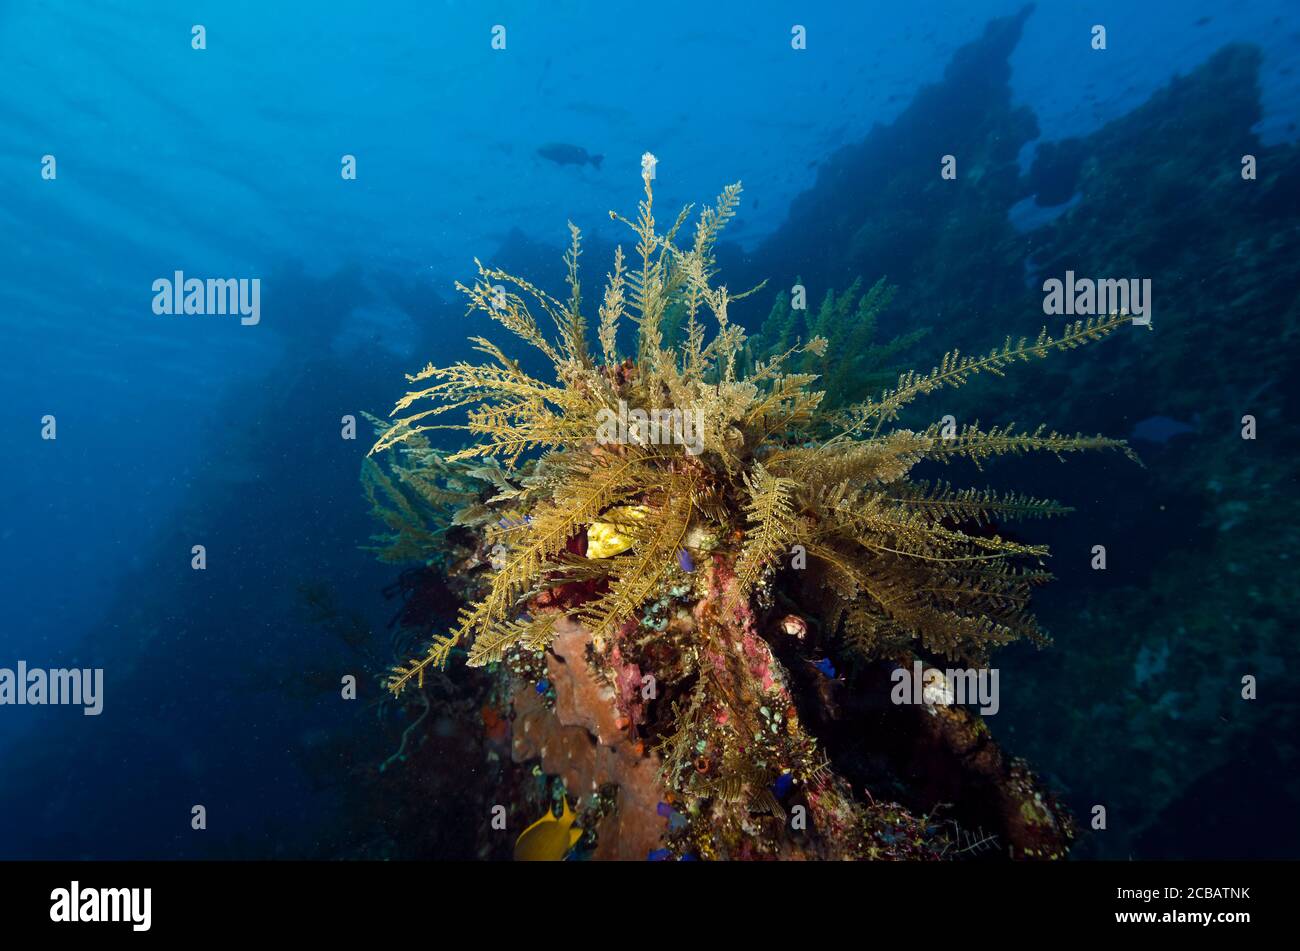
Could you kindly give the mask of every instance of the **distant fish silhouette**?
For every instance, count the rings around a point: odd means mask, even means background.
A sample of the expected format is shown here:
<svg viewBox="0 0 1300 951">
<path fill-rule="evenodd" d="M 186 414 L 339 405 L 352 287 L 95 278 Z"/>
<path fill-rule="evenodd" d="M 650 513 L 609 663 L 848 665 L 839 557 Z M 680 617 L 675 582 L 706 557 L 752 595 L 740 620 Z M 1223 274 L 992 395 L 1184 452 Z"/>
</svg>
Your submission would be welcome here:
<svg viewBox="0 0 1300 951">
<path fill-rule="evenodd" d="M 1130 436 L 1131 440 L 1149 442 L 1162 445 L 1178 436 L 1197 433 L 1199 420 L 1194 417 L 1194 424 L 1190 424 L 1165 416 L 1157 415 L 1144 419 L 1136 424 Z"/>
<path fill-rule="evenodd" d="M 589 163 L 598 170 L 605 156 L 589 154 L 585 148 L 569 144 L 559 143 L 551 143 L 543 146 L 536 151 L 538 155 L 560 165 L 566 165 L 571 164 L 581 166 Z"/>
</svg>

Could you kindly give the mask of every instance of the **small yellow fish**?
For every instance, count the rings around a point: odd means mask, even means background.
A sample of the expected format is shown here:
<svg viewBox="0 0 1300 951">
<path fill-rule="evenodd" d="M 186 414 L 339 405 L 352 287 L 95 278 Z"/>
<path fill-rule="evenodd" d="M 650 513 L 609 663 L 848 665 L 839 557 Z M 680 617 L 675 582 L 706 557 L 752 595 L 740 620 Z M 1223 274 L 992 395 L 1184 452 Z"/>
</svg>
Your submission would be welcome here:
<svg viewBox="0 0 1300 951">
<path fill-rule="evenodd" d="M 557 818 L 548 810 L 546 814 L 523 831 L 517 839 L 514 849 L 514 859 L 518 861 L 561 861 L 582 836 L 584 830 L 572 828 L 577 816 L 570 810 L 566 797 L 561 815 Z"/>
<path fill-rule="evenodd" d="M 611 557 L 633 547 L 635 539 L 625 532 L 635 523 L 644 520 L 649 511 L 646 506 L 621 506 L 612 508 L 605 513 L 604 519 L 590 524 L 587 530 L 587 558 L 591 559 Z"/>
</svg>

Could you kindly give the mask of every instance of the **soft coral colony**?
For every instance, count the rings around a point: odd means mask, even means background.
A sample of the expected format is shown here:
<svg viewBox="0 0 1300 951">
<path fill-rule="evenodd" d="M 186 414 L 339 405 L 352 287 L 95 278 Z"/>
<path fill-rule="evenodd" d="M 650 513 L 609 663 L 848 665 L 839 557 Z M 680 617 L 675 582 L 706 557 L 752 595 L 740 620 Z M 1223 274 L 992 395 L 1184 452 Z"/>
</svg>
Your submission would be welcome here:
<svg viewBox="0 0 1300 951">
<path fill-rule="evenodd" d="M 504 271 L 484 266 L 465 292 L 471 304 L 541 353 L 555 369 L 552 383 L 536 378 L 484 336 L 471 339 L 488 361 L 423 369 L 371 451 L 386 454 L 386 470 L 367 460 L 372 497 L 389 524 L 388 555 L 430 558 L 448 524 L 472 532 L 465 604 L 453 629 L 392 674 L 388 687 L 398 694 L 463 647 L 471 666 L 493 665 L 505 679 L 550 679 L 549 711 L 524 688 L 513 693 L 516 733 L 526 715 L 557 713 L 564 727 L 579 725 L 635 768 L 593 768 L 590 780 L 651 787 L 619 790 L 613 810 L 653 815 L 587 822 L 608 856 L 951 858 L 988 842 L 1018 858 L 1064 855 L 1072 835 L 1070 820 L 1021 762 L 1002 755 L 973 711 L 940 703 L 900 710 L 889 704 L 889 672 L 915 663 L 984 666 L 992 649 L 1019 639 L 1046 640 L 1026 606 L 1047 548 L 1008 539 L 996 530 L 1005 520 L 1055 515 L 1067 510 L 1048 500 L 919 480 L 911 474 L 922 463 L 983 462 L 997 455 L 1128 448 L 1116 439 L 1010 426 L 906 429 L 899 412 L 922 395 L 1104 338 L 1129 319 L 1119 316 L 1081 321 L 973 356 L 951 352 L 929 373 L 908 372 L 876 399 L 828 407 L 815 375 L 789 369 L 828 346 L 821 336 L 758 355 L 729 311 L 740 298 L 716 281 L 715 241 L 738 207 L 740 185 L 730 186 L 688 226 L 689 207 L 659 232 L 648 174 L 635 221 L 616 215 L 637 237 L 633 264 L 619 247 L 601 295 L 591 341 L 579 276 L 580 233 L 571 225 L 566 301 Z M 447 456 L 431 449 L 427 434 L 434 429 L 464 429 L 479 441 Z M 607 439 L 601 421 L 630 418 L 622 441 Z M 545 312 L 556 333 L 543 332 L 534 311 Z M 697 421 L 699 432 L 683 440 L 683 421 Z M 583 802 L 594 789 L 568 789 Z"/>
</svg>

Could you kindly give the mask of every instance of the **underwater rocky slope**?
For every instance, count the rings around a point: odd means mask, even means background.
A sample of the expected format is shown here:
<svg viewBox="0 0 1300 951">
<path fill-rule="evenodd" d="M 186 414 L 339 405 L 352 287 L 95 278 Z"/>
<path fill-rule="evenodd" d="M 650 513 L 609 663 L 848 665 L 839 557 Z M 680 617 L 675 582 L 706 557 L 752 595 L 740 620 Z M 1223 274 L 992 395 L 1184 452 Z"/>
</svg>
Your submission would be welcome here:
<svg viewBox="0 0 1300 951">
<path fill-rule="evenodd" d="M 824 357 L 830 341 L 817 335 L 757 354 L 730 314 L 745 297 L 718 283 L 714 245 L 740 202 L 737 184 L 690 222 L 687 209 L 660 231 L 649 171 L 636 218 L 621 218 L 637 241 L 631 265 L 618 247 L 595 315 L 584 303 L 578 229 L 565 256 L 569 294 L 564 301 L 505 271 L 480 264 L 477 281 L 461 288 L 471 305 L 546 358 L 551 372 L 535 376 L 487 336 L 470 338 L 488 362 L 425 367 L 380 432 L 362 476 L 384 532 L 376 545 L 384 560 L 433 563 L 462 586 L 467 600 L 455 625 L 389 678 L 393 697 L 416 693 L 460 654 L 497 680 L 482 716 L 487 739 L 507 745 L 516 765 L 539 759 L 538 778 L 555 776 L 539 818 L 517 838 L 515 857 L 561 859 L 574 848 L 604 858 L 957 858 L 989 850 L 1015 858 L 1062 858 L 1073 836 L 1072 821 L 1022 763 L 1001 754 L 981 718 L 954 700 L 999 704 L 983 690 L 992 651 L 1017 640 L 1046 641 L 1028 607 L 1031 590 L 1048 579 L 1045 547 L 1005 538 L 1001 523 L 1062 515 L 1063 505 L 1021 493 L 959 488 L 917 475 L 928 467 L 1034 454 L 1129 449 L 1119 440 L 1031 427 L 933 424 L 913 431 L 897 421 L 916 400 L 1107 338 L 1131 321 L 1122 315 L 1080 320 L 970 356 L 951 351 L 928 373 L 904 372 L 878 396 L 851 403 L 828 402 L 816 375 L 795 370 L 797 360 Z M 450 429 L 478 440 L 454 453 L 435 451 L 428 438 Z M 515 785 L 496 830 L 540 792 Z"/>
</svg>

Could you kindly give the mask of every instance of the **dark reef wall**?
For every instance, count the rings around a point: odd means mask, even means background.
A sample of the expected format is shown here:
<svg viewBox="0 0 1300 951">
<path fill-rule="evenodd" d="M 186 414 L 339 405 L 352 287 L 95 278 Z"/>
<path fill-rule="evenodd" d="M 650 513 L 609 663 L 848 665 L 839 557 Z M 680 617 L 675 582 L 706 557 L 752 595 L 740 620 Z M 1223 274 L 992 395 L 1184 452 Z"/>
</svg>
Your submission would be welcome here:
<svg viewBox="0 0 1300 951">
<path fill-rule="evenodd" d="M 1035 172 L 1071 151 L 1079 157 L 1075 208 L 1031 236 L 1035 273 L 1149 276 L 1153 282 L 1153 331 L 1076 368 L 1067 388 L 1046 395 L 1085 426 L 1113 430 L 1156 415 L 1188 422 L 1192 431 L 1163 441 L 1137 441 L 1150 467 L 1108 497 L 1098 513 L 1131 567 L 1104 586 L 1070 587 L 1060 615 L 1086 610 L 1086 624 L 1062 619 L 1047 681 L 1060 692 L 1038 689 L 1043 705 L 1054 695 L 1075 712 L 1065 734 L 1041 724 L 1029 733 L 1033 746 L 1070 764 L 1121 817 L 1108 836 L 1095 835 L 1083 854 L 1165 857 L 1295 854 L 1294 824 L 1276 824 L 1280 807 L 1300 796 L 1295 776 L 1297 708 L 1283 685 L 1297 654 L 1285 621 L 1297 582 L 1296 477 L 1296 341 L 1300 320 L 1300 209 L 1300 148 L 1263 148 L 1250 130 L 1260 117 L 1257 49 L 1234 44 L 1156 94 L 1147 104 L 1084 139 L 1043 152 Z M 1240 834 L 1263 803 L 1270 803 L 1275 828 L 1256 841 Z M 1247 674 L 1269 685 L 1270 697 L 1243 702 L 1240 679 Z M 1259 180 L 1242 180 L 1241 158 L 1250 153 L 1258 161 Z M 1258 420 L 1258 440 L 1241 439 L 1241 419 L 1247 413 Z M 1201 823 L 1184 822 L 1190 802 L 1198 802 Z M 1217 776 L 1215 796 L 1203 795 L 1211 776 Z M 1090 794 L 1072 778 L 1079 799 Z"/>
<path fill-rule="evenodd" d="M 899 304 L 926 324 L 948 325 L 955 288 L 964 300 L 983 302 L 974 317 L 999 315 L 1025 288 L 1013 266 L 990 267 L 990 250 L 1008 245 L 1014 235 L 1004 210 L 1023 195 L 1016 159 L 1021 147 L 1038 136 L 1036 119 L 1026 107 L 1012 107 L 1008 58 L 1017 44 L 1030 7 L 1017 15 L 991 21 L 980 39 L 957 50 L 940 83 L 922 89 L 892 124 L 876 126 L 866 139 L 838 150 L 822 164 L 815 187 L 793 200 L 787 221 L 741 268 L 747 280 L 732 279 L 738 288 L 765 279 L 785 290 L 799 277 L 810 290 L 810 299 L 819 300 L 827 288 L 843 288 L 859 275 L 873 281 L 882 275 L 905 290 Z M 942 180 L 939 167 L 945 154 L 957 157 L 957 181 Z"/>
<path fill-rule="evenodd" d="M 829 158 L 815 187 L 795 201 L 785 226 L 745 261 L 734 255 L 745 287 L 766 276 L 782 291 L 800 277 L 815 301 L 828 288 L 887 275 L 900 291 L 881 327 L 888 333 L 932 325 L 923 362 L 954 346 L 979 350 L 1066 320 L 1042 314 L 1042 282 L 1072 269 L 1078 276 L 1152 279 L 1152 330 L 1133 329 L 1103 347 L 927 401 L 924 421 L 949 413 L 987 423 L 1043 421 L 1056 428 L 1134 437 L 1146 469 L 1111 459 L 1040 465 L 1040 490 L 1080 508 L 1073 516 L 1025 533 L 1052 543 L 1059 582 L 1043 593 L 1038 608 L 1057 642 L 1042 653 L 1013 650 L 1003 655 L 1005 710 L 990 723 L 996 736 L 1064 788 L 1085 832 L 1093 804 L 1108 807 L 1108 830 L 1086 835 L 1076 855 L 1111 857 L 1293 855 L 1300 846 L 1284 816 L 1300 799 L 1296 776 L 1297 705 L 1286 686 L 1297 654 L 1287 623 L 1299 579 L 1300 505 L 1297 501 L 1297 330 L 1300 326 L 1300 147 L 1262 146 L 1251 129 L 1261 117 L 1258 49 L 1232 44 L 1131 112 L 1085 137 L 1039 144 L 1030 170 L 1021 176 L 1016 154 L 1037 135 L 1034 115 L 1012 103 L 1007 59 L 1018 41 L 1025 13 L 991 23 L 983 37 L 958 52 L 941 83 L 923 90 L 897 120 Z M 1048 206 L 1057 217 L 1032 230 L 1010 223 L 1026 207 Z M 1241 699 L 1241 677 L 1259 678 L 1260 700 Z M 1107 571 L 1090 569 L 1091 547 L 1108 547 Z M 943 154 L 957 156 L 957 181 L 940 179 Z M 1256 156 L 1258 179 L 1242 180 L 1242 156 Z M 1241 439 L 1241 418 L 1257 419 L 1258 439 Z"/>
</svg>

